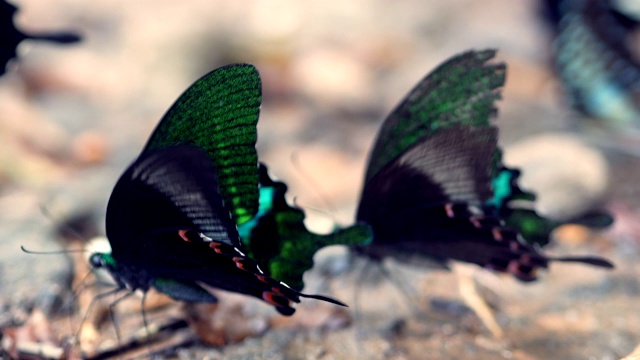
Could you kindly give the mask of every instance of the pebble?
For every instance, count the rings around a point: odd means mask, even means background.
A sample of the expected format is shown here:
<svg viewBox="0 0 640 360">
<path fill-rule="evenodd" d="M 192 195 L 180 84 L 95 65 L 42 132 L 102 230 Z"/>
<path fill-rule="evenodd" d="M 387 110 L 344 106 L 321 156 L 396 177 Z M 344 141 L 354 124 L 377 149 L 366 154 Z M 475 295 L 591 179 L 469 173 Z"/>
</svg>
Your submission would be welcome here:
<svg viewBox="0 0 640 360">
<path fill-rule="evenodd" d="M 527 138 L 505 147 L 503 157 L 506 165 L 520 168 L 522 172 L 520 184 L 525 189 L 535 192 L 537 196 L 536 207 L 543 214 L 560 219 L 574 217 L 599 204 L 603 199 L 608 189 L 609 183 L 609 169 L 605 158 L 598 150 L 588 147 L 575 136 L 561 133 L 547 133 Z"/>
</svg>

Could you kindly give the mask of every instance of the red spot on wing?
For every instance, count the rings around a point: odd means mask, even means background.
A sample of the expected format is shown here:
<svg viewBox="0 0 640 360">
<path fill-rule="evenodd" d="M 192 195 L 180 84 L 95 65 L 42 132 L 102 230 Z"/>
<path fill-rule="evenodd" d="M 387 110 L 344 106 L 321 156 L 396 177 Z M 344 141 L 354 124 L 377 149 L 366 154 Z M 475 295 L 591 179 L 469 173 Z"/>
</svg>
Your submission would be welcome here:
<svg viewBox="0 0 640 360">
<path fill-rule="evenodd" d="M 220 243 L 212 242 L 210 244 L 209 242 L 209 247 L 213 249 L 216 253 L 221 254 L 222 254 L 221 244 Z"/>
<path fill-rule="evenodd" d="M 515 241 L 511 241 L 509 245 L 510 249 L 511 250 L 515 252 L 521 251 L 521 246 Z"/>
<path fill-rule="evenodd" d="M 453 208 L 453 204 L 452 204 L 449 203 L 444 205 L 445 211 L 447 215 L 449 218 L 453 218 L 455 217 L 455 213 Z"/>
<path fill-rule="evenodd" d="M 272 287 L 272 290 L 273 292 L 284 296 L 284 295 L 280 289 L 276 287 Z"/>
<path fill-rule="evenodd" d="M 497 228 L 493 228 L 492 231 L 493 236 L 495 240 L 499 241 L 503 241 L 504 239 L 501 229 Z"/>
<path fill-rule="evenodd" d="M 518 274 L 519 272 L 519 265 L 518 260 L 511 260 L 508 265 L 507 268 L 508 272 L 515 274 Z"/>
<path fill-rule="evenodd" d="M 473 216 L 469 218 L 470 222 L 472 223 L 475 228 L 481 228 L 482 226 L 481 218 L 479 217 Z"/>
<path fill-rule="evenodd" d="M 233 260 L 238 268 L 242 270 L 247 271 L 246 267 L 245 269 L 244 259 L 240 257 L 234 257 Z"/>
<path fill-rule="evenodd" d="M 188 230 L 178 230 L 178 233 L 181 238 L 186 242 L 191 242 L 191 241 L 187 236 L 187 234 Z"/>
<path fill-rule="evenodd" d="M 289 307 L 291 302 L 280 294 L 268 291 L 264 291 L 262 295 L 263 300 L 268 303 L 277 307 Z"/>
<path fill-rule="evenodd" d="M 536 279 L 537 271 L 537 267 L 530 267 L 528 263 L 523 263 L 522 259 L 519 259 L 510 261 L 506 270 L 518 278 L 523 281 L 532 281 Z"/>
</svg>

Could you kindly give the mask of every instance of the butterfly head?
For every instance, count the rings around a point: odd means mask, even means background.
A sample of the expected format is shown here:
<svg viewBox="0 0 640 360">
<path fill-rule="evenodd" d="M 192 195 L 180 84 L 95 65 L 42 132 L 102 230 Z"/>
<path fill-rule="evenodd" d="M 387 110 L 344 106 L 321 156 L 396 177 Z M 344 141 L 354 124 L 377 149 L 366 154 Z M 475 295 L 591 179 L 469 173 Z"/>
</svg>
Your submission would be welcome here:
<svg viewBox="0 0 640 360">
<path fill-rule="evenodd" d="M 94 253 L 90 256 L 89 261 L 90 265 L 95 269 L 104 268 L 111 271 L 117 269 L 117 263 L 114 258 L 110 254 L 106 253 Z"/>
<path fill-rule="evenodd" d="M 89 263 L 94 269 L 98 269 L 103 268 L 109 270 L 115 270 L 118 266 L 118 264 L 111 254 L 103 253 L 93 253 L 89 258 Z"/>
<path fill-rule="evenodd" d="M 113 257 L 110 253 L 96 252 L 89 257 L 89 263 L 96 274 L 100 277 L 104 277 L 99 273 L 105 273 L 109 275 L 104 280 L 115 284 L 120 287 L 126 287 L 129 282 L 125 280 L 126 276 L 123 276 L 126 272 Z"/>
</svg>

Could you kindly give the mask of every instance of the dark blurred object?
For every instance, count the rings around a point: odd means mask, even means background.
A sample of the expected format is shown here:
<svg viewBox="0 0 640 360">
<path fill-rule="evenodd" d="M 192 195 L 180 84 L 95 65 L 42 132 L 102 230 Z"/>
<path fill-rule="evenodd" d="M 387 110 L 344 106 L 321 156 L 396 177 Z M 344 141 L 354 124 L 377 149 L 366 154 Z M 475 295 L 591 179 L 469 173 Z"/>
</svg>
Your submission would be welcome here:
<svg viewBox="0 0 640 360">
<path fill-rule="evenodd" d="M 59 221 L 55 228 L 55 233 L 59 239 L 63 239 L 66 241 L 80 241 L 85 242 L 99 235 L 100 233 L 97 226 L 96 215 L 91 210 L 86 210 L 79 211 Z"/>
<path fill-rule="evenodd" d="M 605 0 L 543 0 L 543 16 L 554 31 L 555 38 L 553 45 L 556 69 L 566 89 L 573 107 L 588 116 L 604 121 L 608 127 L 625 129 L 631 127 L 640 128 L 640 64 L 632 49 L 634 32 L 638 27 L 637 14 L 629 13 L 628 8 L 618 7 L 621 1 Z"/>
<path fill-rule="evenodd" d="M 16 49 L 20 42 L 26 39 L 54 42 L 62 44 L 66 44 L 78 42 L 81 39 L 79 35 L 64 32 L 58 33 L 36 34 L 27 34 L 22 32 L 16 28 L 13 22 L 13 16 L 17 8 L 5 1 L 0 1 L 0 32 L 2 36 L 0 39 L 0 76 L 6 72 L 6 66 L 9 61 L 16 56 Z"/>
</svg>

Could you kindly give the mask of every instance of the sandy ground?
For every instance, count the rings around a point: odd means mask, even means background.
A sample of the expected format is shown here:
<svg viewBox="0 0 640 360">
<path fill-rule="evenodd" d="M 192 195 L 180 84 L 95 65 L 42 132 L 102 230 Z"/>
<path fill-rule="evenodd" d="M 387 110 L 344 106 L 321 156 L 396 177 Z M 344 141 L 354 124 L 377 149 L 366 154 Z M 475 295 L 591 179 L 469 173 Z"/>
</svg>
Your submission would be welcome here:
<svg viewBox="0 0 640 360">
<path fill-rule="evenodd" d="M 331 295 L 351 304 L 348 310 L 306 300 L 292 319 L 284 319 L 256 301 L 226 296 L 221 308 L 187 307 L 161 299 L 148 305 L 150 323 L 166 323 L 173 319 L 189 319 L 195 326 L 165 332 L 160 345 L 166 358 L 260 359 L 618 359 L 631 352 L 640 341 L 638 238 L 640 159 L 611 148 L 611 133 L 598 137 L 606 149 L 578 144 L 576 151 L 567 144 L 594 138 L 582 129 L 583 119 L 568 108 L 550 65 L 550 35 L 536 16 L 536 2 L 503 0 L 307 2 L 288 0 L 260 1 L 193 1 L 26 0 L 15 22 L 29 30 L 71 29 L 84 35 L 83 43 L 65 47 L 31 42 L 21 45 L 20 58 L 0 81 L 0 322 L 6 347 L 11 338 L 23 344 L 44 340 L 56 347 L 79 332 L 85 302 L 73 307 L 71 282 L 87 273 L 73 256 L 24 254 L 18 246 L 40 251 L 56 251 L 65 248 L 55 230 L 65 219 L 89 213 L 87 224 L 95 226 L 80 235 L 83 239 L 102 233 L 105 203 L 119 174 L 135 157 L 162 114 L 188 85 L 208 70 L 233 62 L 255 63 L 262 75 L 264 96 L 259 128 L 258 154 L 276 176 L 290 184 L 289 198 L 308 210 L 308 227 L 320 231 L 352 222 L 369 147 L 384 116 L 421 77 L 446 58 L 470 48 L 496 48 L 509 69 L 498 121 L 507 162 L 525 168 L 524 183 L 539 192 L 544 212 L 562 214 L 600 203 L 616 216 L 616 226 L 599 234 L 572 227 L 560 229 L 550 253 L 600 254 L 616 261 L 617 270 L 609 272 L 574 265 L 554 264 L 537 283 L 526 285 L 479 270 L 473 276 L 496 310 L 496 316 L 507 337 L 495 340 L 460 299 L 454 273 L 388 263 L 394 279 L 388 279 L 361 263 L 349 264 L 343 249 L 328 249 L 318 255 L 318 266 L 308 274 L 308 291 Z M 100 346 L 122 346 L 133 331 L 143 329 L 138 299 L 131 299 L 118 306 L 117 324 L 123 334 L 118 342 L 108 317 L 94 337 Z M 561 136 L 561 142 L 549 140 L 527 145 L 526 140 Z M 139 356 L 148 356 L 150 348 L 142 345 Z M 91 299 L 92 290 L 82 290 L 80 296 Z"/>
</svg>

